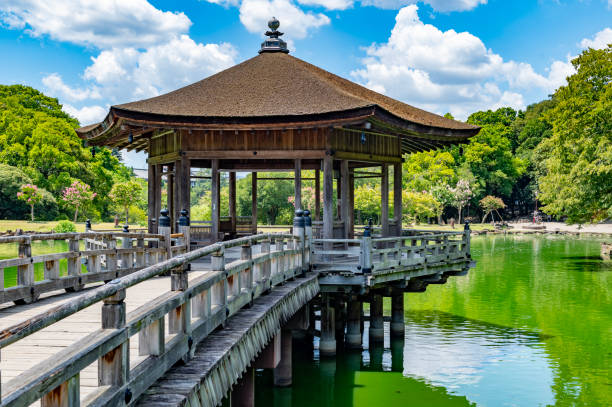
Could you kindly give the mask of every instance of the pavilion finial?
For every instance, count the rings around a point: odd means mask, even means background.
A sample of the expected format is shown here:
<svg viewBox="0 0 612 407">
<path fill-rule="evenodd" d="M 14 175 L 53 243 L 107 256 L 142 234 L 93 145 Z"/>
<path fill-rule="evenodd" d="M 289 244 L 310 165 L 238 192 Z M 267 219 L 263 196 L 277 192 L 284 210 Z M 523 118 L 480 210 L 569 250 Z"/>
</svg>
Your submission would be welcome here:
<svg viewBox="0 0 612 407">
<path fill-rule="evenodd" d="M 268 22 L 268 26 L 271 31 L 266 31 L 265 34 L 266 36 L 270 37 L 263 42 L 260 49 L 259 53 L 268 52 L 278 52 L 289 53 L 286 42 L 279 38 L 283 33 L 277 30 L 281 23 L 276 17 L 272 17 Z"/>
</svg>

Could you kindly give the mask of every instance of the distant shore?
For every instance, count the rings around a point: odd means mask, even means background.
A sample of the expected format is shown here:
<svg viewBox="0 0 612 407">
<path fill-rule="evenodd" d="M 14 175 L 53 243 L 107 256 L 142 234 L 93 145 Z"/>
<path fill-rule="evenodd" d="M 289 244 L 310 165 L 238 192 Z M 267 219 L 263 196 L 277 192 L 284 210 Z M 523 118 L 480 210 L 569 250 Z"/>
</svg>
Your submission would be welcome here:
<svg viewBox="0 0 612 407">
<path fill-rule="evenodd" d="M 574 224 L 570 225 L 560 222 L 544 222 L 537 224 L 524 222 L 508 223 L 508 228 L 492 230 L 488 229 L 474 230 L 472 233 L 476 235 L 481 234 L 549 234 L 572 235 L 610 236 L 612 236 L 612 224 L 594 224 L 580 225 Z"/>
</svg>

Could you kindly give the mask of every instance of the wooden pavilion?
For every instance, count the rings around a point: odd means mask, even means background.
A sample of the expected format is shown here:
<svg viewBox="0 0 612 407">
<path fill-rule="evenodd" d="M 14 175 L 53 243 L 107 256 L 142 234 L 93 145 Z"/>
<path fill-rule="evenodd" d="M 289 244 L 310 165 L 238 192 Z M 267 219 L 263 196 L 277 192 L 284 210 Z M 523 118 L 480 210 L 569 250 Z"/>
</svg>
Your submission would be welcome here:
<svg viewBox="0 0 612 407">
<path fill-rule="evenodd" d="M 89 145 L 148 152 L 149 231 L 156 232 L 155 220 L 162 209 L 162 176 L 166 176 L 167 205 L 175 226 L 182 208 L 189 211 L 192 169 L 211 168 L 212 219 L 204 231 L 197 232 L 194 224 L 192 235 L 198 234 L 200 240 L 215 241 L 239 232 L 257 233 L 257 171 L 295 171 L 295 208 L 301 208 L 302 169 L 314 170 L 316 191 L 313 226 L 316 235 L 326 238 L 353 236 L 353 182 L 360 168 L 379 166 L 382 185 L 382 208 L 381 219 L 383 235 L 393 235 L 401 231 L 402 154 L 435 149 L 453 144 L 465 143 L 479 131 L 478 127 L 445 118 L 419 109 L 380 94 L 289 55 L 285 42 L 280 39 L 278 19 L 269 21 L 270 30 L 257 56 L 200 81 L 161 96 L 114 106 L 102 122 L 81 128 L 76 131 Z M 236 172 L 252 172 L 252 215 L 245 230 L 236 217 Z M 229 172 L 229 218 L 224 220 L 220 215 L 220 172 Z M 393 167 L 394 214 L 391 221 L 389 215 L 389 165 Z M 320 171 L 323 171 L 323 206 L 321 222 L 320 193 Z M 337 196 L 338 208 L 334 210 L 333 195 Z"/>
</svg>

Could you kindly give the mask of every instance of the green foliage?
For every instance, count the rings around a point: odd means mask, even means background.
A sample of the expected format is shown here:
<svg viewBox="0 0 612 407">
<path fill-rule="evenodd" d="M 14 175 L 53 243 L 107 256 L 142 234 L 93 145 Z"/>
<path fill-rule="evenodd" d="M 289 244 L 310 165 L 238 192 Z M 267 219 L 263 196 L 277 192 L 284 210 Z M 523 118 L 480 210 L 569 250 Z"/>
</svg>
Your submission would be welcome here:
<svg viewBox="0 0 612 407">
<path fill-rule="evenodd" d="M 491 196 L 490 195 L 480 199 L 479 203 L 485 214 L 481 222 L 484 223 L 488 215 L 494 211 L 496 212 L 500 209 L 506 208 L 506 206 L 502 199 L 497 197 Z"/>
<path fill-rule="evenodd" d="M 77 232 L 76 227 L 74 223 L 68 220 L 61 220 L 53 230 L 57 233 L 64 233 Z"/>
<path fill-rule="evenodd" d="M 90 185 L 95 185 L 99 196 L 93 203 L 92 213 L 97 213 L 106 218 L 110 216 L 111 202 L 108 195 L 114 182 L 128 179 L 130 172 L 107 148 L 97 148 L 95 158 L 83 145 L 74 130 L 78 126 L 78 122 L 63 111 L 57 99 L 51 98 L 30 87 L 20 85 L 0 86 L 0 163 L 19 168 L 26 174 L 32 183 L 56 196 L 60 196 L 61 192 L 76 179 Z M 12 217 L 12 211 L 1 211 L 0 217 Z M 59 207 L 55 206 L 54 211 L 56 216 Z"/>
<path fill-rule="evenodd" d="M 126 220 L 129 224 L 129 218 L 130 206 L 135 205 L 141 197 L 143 189 L 140 183 L 134 180 L 115 184 L 112 188 L 110 193 L 110 197 L 116 206 L 120 207 L 124 211 Z"/>
<path fill-rule="evenodd" d="M 365 184 L 355 188 L 354 195 L 354 207 L 358 223 L 364 224 L 368 222 L 369 218 L 373 220 L 373 222 L 378 223 L 381 215 L 381 197 L 380 184 L 377 187 Z"/>
<path fill-rule="evenodd" d="M 0 164 L 0 217 L 7 219 L 22 219 L 28 216 L 30 209 L 27 203 L 18 199 L 17 195 L 22 185 L 32 183 L 31 178 L 23 171 L 18 168 L 3 164 Z M 57 203 L 51 194 L 46 190 L 39 188 L 38 190 L 42 200 L 37 204 L 40 209 L 40 213 L 39 218 L 46 220 L 53 220 L 58 214 L 58 207 Z"/>
<path fill-rule="evenodd" d="M 403 217 L 405 217 L 408 222 L 413 221 L 419 223 L 424 221 L 430 218 L 438 216 L 441 210 L 441 205 L 431 193 L 425 191 L 423 192 L 419 192 L 404 190 L 402 193 L 402 201 Z"/>
<path fill-rule="evenodd" d="M 544 174 L 539 180 L 540 198 L 546 205 L 542 208 L 545 212 L 558 216 L 566 216 L 569 222 L 593 222 L 612 216 L 612 46 L 601 50 L 589 49 L 572 61 L 577 72 L 568 78 L 568 84 L 559 88 L 553 95 L 554 106 L 545 116 L 552 125 L 552 136 L 541 143 L 537 150 L 544 157 Z"/>
<path fill-rule="evenodd" d="M 408 160 L 402 165 L 403 169 L 403 186 L 415 191 L 429 191 L 436 186 L 445 185 L 449 185 L 455 181 L 456 177 L 455 160 L 451 153 L 447 151 L 429 151 L 412 154 Z"/>
</svg>

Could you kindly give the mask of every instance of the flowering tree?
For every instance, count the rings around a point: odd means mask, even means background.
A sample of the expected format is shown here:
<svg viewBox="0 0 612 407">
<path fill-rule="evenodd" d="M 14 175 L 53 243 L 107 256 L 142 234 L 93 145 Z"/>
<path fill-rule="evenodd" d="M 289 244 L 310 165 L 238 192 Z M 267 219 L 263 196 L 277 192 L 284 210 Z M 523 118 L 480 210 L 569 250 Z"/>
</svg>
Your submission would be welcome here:
<svg viewBox="0 0 612 407">
<path fill-rule="evenodd" d="M 30 206 L 31 212 L 31 221 L 34 221 L 34 205 L 38 203 L 42 200 L 42 195 L 37 186 L 32 184 L 25 184 L 20 187 L 20 191 L 17 194 L 18 199 L 25 202 Z"/>
<path fill-rule="evenodd" d="M 129 207 L 140 199 L 140 195 L 142 191 L 142 187 L 137 181 L 132 180 L 127 182 L 115 184 L 110 193 L 110 197 L 116 205 L 121 207 L 124 211 L 127 225 L 129 222 Z"/>
<path fill-rule="evenodd" d="M 494 196 L 488 195 L 479 201 L 481 208 L 486 212 L 481 223 L 485 223 L 485 219 L 486 219 L 488 215 L 495 211 L 501 219 L 498 210 L 506 207 L 506 206 L 502 199 Z"/>
<path fill-rule="evenodd" d="M 313 215 L 315 210 L 316 205 L 315 194 L 315 188 L 313 187 L 307 186 L 302 188 L 302 194 L 301 198 L 302 202 L 302 209 L 308 209 Z M 288 198 L 288 202 L 292 204 L 295 208 L 295 196 L 291 194 Z M 322 202 L 322 198 L 320 195 L 320 202 Z"/>
<path fill-rule="evenodd" d="M 62 199 L 69 205 L 75 208 L 74 222 L 76 222 L 78 216 L 79 208 L 83 206 L 87 203 L 91 201 L 95 198 L 97 194 L 91 191 L 90 186 L 76 179 L 70 186 L 65 188 L 63 191 Z"/>
<path fill-rule="evenodd" d="M 469 199 L 473 196 L 473 192 L 468 181 L 464 179 L 460 179 L 457 183 L 455 187 L 449 187 L 449 191 L 452 197 L 452 205 L 457 208 L 458 212 L 458 223 L 462 222 L 461 216 L 463 207 L 468 203 Z"/>
</svg>

